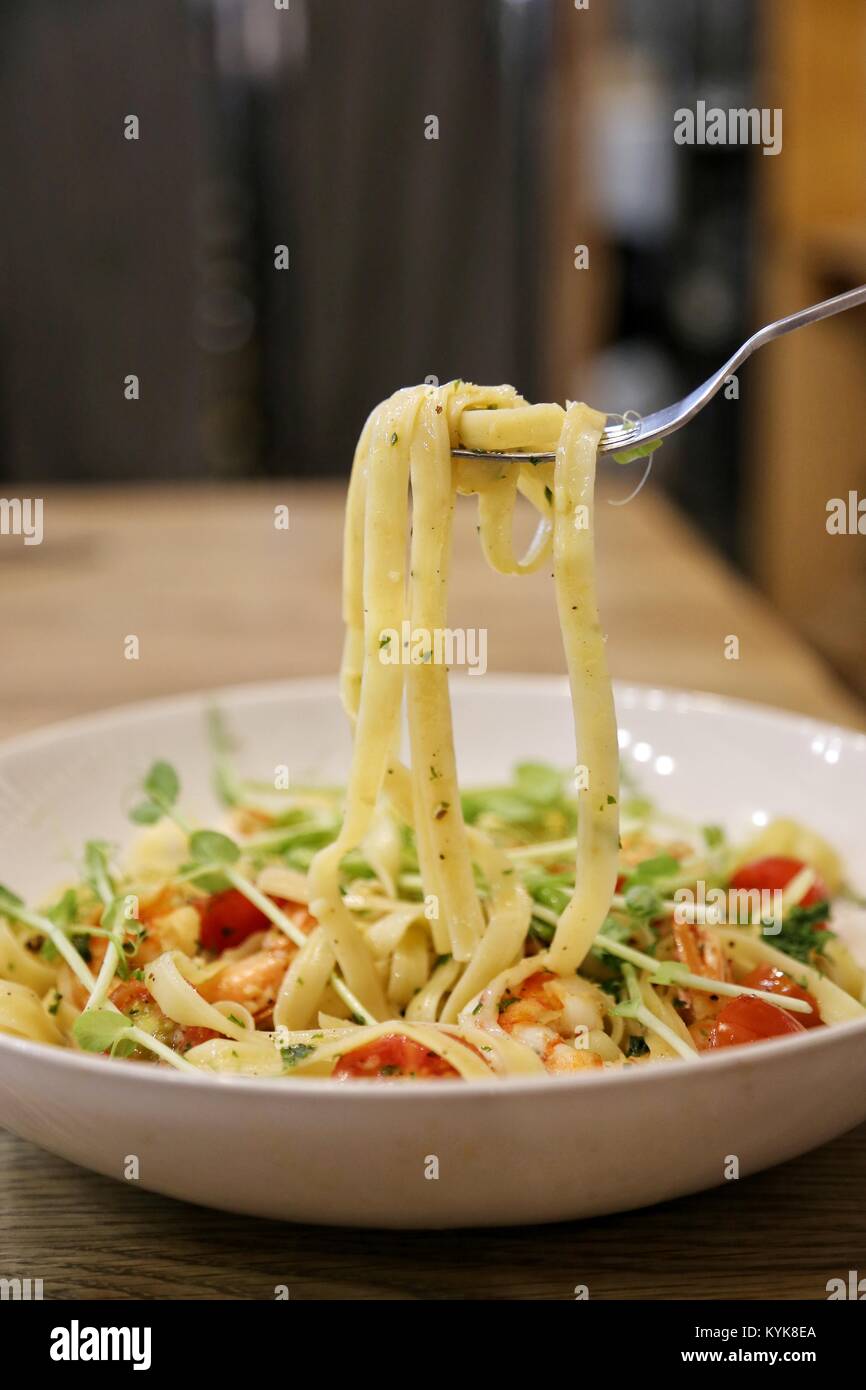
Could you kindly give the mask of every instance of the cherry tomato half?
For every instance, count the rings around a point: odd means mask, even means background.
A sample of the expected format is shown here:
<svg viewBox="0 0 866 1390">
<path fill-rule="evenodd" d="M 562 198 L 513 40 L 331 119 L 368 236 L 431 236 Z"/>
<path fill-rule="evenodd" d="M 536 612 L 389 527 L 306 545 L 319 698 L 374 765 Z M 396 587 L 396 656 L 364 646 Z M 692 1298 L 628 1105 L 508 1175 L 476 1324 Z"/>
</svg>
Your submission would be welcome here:
<svg viewBox="0 0 866 1390">
<path fill-rule="evenodd" d="M 804 862 L 793 857 L 779 856 L 768 856 L 742 866 L 732 878 L 730 886 L 735 889 L 746 890 L 752 889 L 774 891 L 782 891 L 805 866 Z M 822 880 L 816 876 L 815 881 L 802 898 L 799 905 L 805 908 L 828 898 L 828 891 Z"/>
<path fill-rule="evenodd" d="M 419 1079 L 460 1077 L 457 1070 L 437 1054 L 412 1039 L 400 1034 L 387 1034 L 343 1055 L 331 1074 L 337 1079 L 366 1078 L 414 1077 Z"/>
<path fill-rule="evenodd" d="M 195 1046 L 220 1035 L 214 1030 L 206 1027 L 180 1024 L 166 1018 L 159 1009 L 148 988 L 142 981 L 131 979 L 119 983 L 112 991 L 110 997 L 112 1003 L 134 1023 L 152 1025 L 155 1035 L 175 1052 L 183 1053 Z M 149 1025 L 145 1031 L 152 1031 Z"/>
<path fill-rule="evenodd" d="M 707 1048 L 714 1048 L 755 1042 L 787 1034 L 806 1032 L 805 1028 L 792 1013 L 767 1002 L 750 996 L 740 996 L 734 998 L 722 1008 L 707 1038 Z"/>
<path fill-rule="evenodd" d="M 754 968 L 741 982 L 745 986 L 802 1000 L 811 1006 L 811 1013 L 797 1013 L 794 1017 L 804 1028 L 821 1027 L 823 1023 L 816 999 L 808 990 L 801 986 L 787 973 L 769 964 L 763 964 Z"/>
<path fill-rule="evenodd" d="M 200 943 L 204 949 L 218 953 L 239 946 L 252 934 L 266 930 L 272 925 L 265 916 L 246 896 L 236 889 L 228 889 L 209 898 L 202 908 L 201 915 Z"/>
<path fill-rule="evenodd" d="M 114 987 L 110 994 L 110 1000 L 120 1012 L 129 1016 L 155 1006 L 149 990 L 143 982 L 130 978 Z"/>
</svg>

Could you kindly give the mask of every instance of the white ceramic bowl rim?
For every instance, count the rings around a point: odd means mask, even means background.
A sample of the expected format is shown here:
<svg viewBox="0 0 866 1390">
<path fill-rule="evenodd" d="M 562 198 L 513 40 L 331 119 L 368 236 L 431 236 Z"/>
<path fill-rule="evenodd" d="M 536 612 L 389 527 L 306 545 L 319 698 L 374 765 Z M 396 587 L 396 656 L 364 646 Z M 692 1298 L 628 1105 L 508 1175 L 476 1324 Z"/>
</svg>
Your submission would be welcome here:
<svg viewBox="0 0 866 1390">
<path fill-rule="evenodd" d="M 339 688 L 333 676 L 317 676 L 261 682 L 249 682 L 132 702 L 45 725 L 0 741 L 0 754 L 24 752 L 55 740 L 94 731 L 107 722 L 117 726 L 149 720 L 152 715 L 180 713 L 221 702 L 266 703 L 288 693 L 304 696 L 333 696 Z M 657 709 L 672 705 L 682 712 L 692 710 L 707 714 L 722 714 L 733 709 L 756 723 L 785 724 L 801 732 L 837 736 L 850 743 L 858 753 L 866 753 L 866 732 L 756 702 L 697 690 L 614 680 L 614 688 L 620 700 L 653 698 Z M 564 676 L 521 673 L 486 673 L 483 688 L 491 693 L 533 690 L 542 693 L 568 693 L 568 682 Z M 470 677 L 458 676 L 450 679 L 449 686 L 452 691 L 477 690 L 478 682 Z"/>
<path fill-rule="evenodd" d="M 237 1100 L 280 1096 L 288 1100 L 301 1087 L 304 1097 L 333 1100 L 338 1086 L 341 1103 L 366 1101 L 372 1092 L 391 1103 L 407 1103 L 431 1095 L 431 1088 L 463 1104 L 485 1095 L 526 1095 L 546 1091 L 572 1095 L 582 1088 L 657 1084 L 679 1070 L 711 1069 L 720 1074 L 739 1069 L 745 1072 L 793 1049 L 818 1051 L 832 1045 L 842 1029 L 855 1035 L 866 1031 L 866 1017 L 810 1031 L 803 1038 L 782 1038 L 703 1055 L 694 1059 L 618 1070 L 606 1069 L 571 1077 L 552 1076 L 464 1081 L 458 1085 L 448 1080 L 405 1080 L 396 1085 L 360 1079 L 342 1084 L 329 1079 L 262 1078 L 203 1073 L 199 1077 L 168 1068 L 136 1064 L 134 1081 L 139 1087 L 182 1086 L 194 1092 L 217 1085 L 229 1087 Z M 268 702 L 284 693 L 332 696 L 337 686 L 332 678 L 318 677 L 261 683 L 249 683 L 139 702 L 48 725 L 0 742 L 0 755 L 21 752 L 98 729 L 106 720 L 116 727 L 148 720 L 155 714 L 180 713 L 220 701 L 251 704 Z M 859 752 L 866 753 L 866 734 L 753 702 L 674 688 L 615 682 L 618 694 L 643 699 L 650 693 L 661 705 L 675 703 L 682 712 L 722 713 L 733 708 L 757 723 L 786 723 L 802 731 L 840 737 Z M 118 1061 L 0 1034 L 0 1051 L 82 1072 L 124 1065 Z M 565 691 L 568 685 L 563 677 L 520 674 L 487 675 L 485 690 Z M 453 681 L 452 689 L 476 684 L 466 677 Z"/>
</svg>

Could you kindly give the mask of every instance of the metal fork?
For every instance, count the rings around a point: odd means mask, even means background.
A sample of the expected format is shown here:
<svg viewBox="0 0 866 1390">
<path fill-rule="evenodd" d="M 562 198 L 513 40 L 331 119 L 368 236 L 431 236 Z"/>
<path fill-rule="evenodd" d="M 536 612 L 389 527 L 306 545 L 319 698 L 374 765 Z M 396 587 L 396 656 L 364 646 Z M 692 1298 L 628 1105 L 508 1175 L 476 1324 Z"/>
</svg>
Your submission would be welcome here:
<svg viewBox="0 0 866 1390">
<path fill-rule="evenodd" d="M 747 339 L 717 372 L 680 401 L 643 419 L 627 420 L 604 429 L 599 447 L 601 453 L 613 453 L 661 440 L 678 430 L 695 416 L 717 393 L 730 375 L 756 350 L 772 340 L 806 325 L 866 303 L 866 284 L 853 289 L 766 325 Z M 555 460 L 555 454 L 547 452 L 501 452 L 455 449 L 453 453 L 456 457 L 543 461 Z"/>
</svg>

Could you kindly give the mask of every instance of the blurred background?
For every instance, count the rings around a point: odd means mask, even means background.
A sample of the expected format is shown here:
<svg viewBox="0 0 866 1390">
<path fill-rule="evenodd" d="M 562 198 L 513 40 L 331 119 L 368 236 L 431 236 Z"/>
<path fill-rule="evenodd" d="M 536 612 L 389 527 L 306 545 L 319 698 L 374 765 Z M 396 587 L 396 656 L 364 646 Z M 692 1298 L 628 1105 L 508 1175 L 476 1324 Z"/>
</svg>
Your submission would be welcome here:
<svg viewBox="0 0 866 1390">
<path fill-rule="evenodd" d="M 80 485 L 345 475 L 367 409 L 399 385 L 429 376 L 512 382 L 533 399 L 580 397 L 605 410 L 647 412 L 675 399 L 710 374 L 758 324 L 866 280 L 866 7 L 861 0 L 590 0 L 384 0 L 31 0 L 0 8 L 0 136 L 5 207 L 0 228 L 0 487 L 8 494 L 50 482 Z M 866 490 L 866 320 L 859 310 L 782 341 L 740 370 L 737 398 L 721 398 L 656 457 L 652 481 L 684 508 L 705 537 L 748 575 L 850 685 L 866 694 L 866 546 L 860 536 L 827 536 L 826 500 Z M 783 108 L 783 151 L 767 158 L 757 146 L 676 145 L 673 112 L 701 100 L 709 106 Z M 574 268 L 577 245 L 589 247 L 589 269 Z M 126 116 L 138 117 L 139 139 L 124 138 Z M 138 377 L 139 400 L 125 397 L 128 375 Z"/>
</svg>

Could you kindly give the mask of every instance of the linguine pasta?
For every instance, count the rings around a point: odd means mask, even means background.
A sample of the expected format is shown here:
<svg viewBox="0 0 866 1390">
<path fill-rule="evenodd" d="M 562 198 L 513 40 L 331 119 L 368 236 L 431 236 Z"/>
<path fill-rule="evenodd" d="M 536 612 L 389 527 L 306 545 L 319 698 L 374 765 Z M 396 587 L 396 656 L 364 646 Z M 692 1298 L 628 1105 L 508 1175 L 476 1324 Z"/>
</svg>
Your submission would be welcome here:
<svg viewBox="0 0 866 1390">
<path fill-rule="evenodd" d="M 0 1030 L 13 1036 L 195 1071 L 290 1077 L 470 1079 L 584 1071 L 690 1058 L 709 1050 L 863 1017 L 863 974 L 828 926 L 842 871 L 830 846 L 793 823 L 777 822 L 751 847 L 730 847 L 718 828 L 672 827 L 639 797 L 621 801 L 616 722 L 595 592 L 593 535 L 595 463 L 605 416 L 581 404 L 530 406 L 511 388 L 452 384 L 401 389 L 370 414 L 357 447 L 348 494 L 344 542 L 342 700 L 354 734 L 347 788 L 275 790 L 244 781 L 233 767 L 222 722 L 214 720 L 215 755 L 228 818 L 221 828 L 191 827 L 182 814 L 179 778 L 167 763 L 153 765 L 131 817 L 144 827 L 123 858 L 102 842 L 87 845 L 81 878 L 38 912 L 0 889 Z M 574 711 L 576 763 L 569 774 L 538 764 L 520 764 L 508 785 L 460 793 L 448 695 L 448 579 L 453 513 L 458 497 L 475 495 L 483 556 L 502 575 L 520 576 L 551 564 Z M 519 496 L 539 515 L 535 535 L 523 557 L 515 553 L 512 526 Z M 455 459 L 459 446 L 526 454 L 520 461 Z M 556 450 L 555 463 L 536 462 L 532 453 Z M 405 720 L 408 762 L 398 754 Z"/>
</svg>

